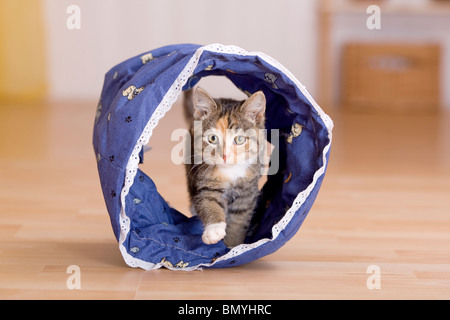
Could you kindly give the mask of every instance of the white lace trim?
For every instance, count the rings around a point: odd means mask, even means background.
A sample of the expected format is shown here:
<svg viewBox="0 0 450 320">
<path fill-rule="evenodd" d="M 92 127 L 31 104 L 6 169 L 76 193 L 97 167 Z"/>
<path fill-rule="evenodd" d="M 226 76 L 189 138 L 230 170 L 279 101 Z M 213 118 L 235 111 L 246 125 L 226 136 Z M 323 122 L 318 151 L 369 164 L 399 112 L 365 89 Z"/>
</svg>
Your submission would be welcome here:
<svg viewBox="0 0 450 320">
<path fill-rule="evenodd" d="M 236 46 L 226 46 L 219 44 L 211 44 L 211 45 L 200 47 L 194 54 L 183 70 L 167 92 L 161 102 L 155 110 L 140 137 L 137 141 L 127 165 L 124 186 L 121 193 L 121 204 L 120 225 L 121 229 L 119 241 L 119 247 L 126 263 L 132 267 L 139 267 L 146 270 L 159 268 L 164 266 L 174 270 L 182 270 L 189 271 L 199 269 L 203 266 L 208 267 L 214 265 L 215 263 L 233 258 L 262 245 L 277 238 L 282 230 L 286 227 L 293 217 L 296 212 L 309 196 L 316 184 L 319 177 L 323 175 L 325 171 L 327 161 L 326 157 L 331 145 L 333 123 L 331 119 L 317 104 L 303 85 L 282 65 L 271 57 L 259 52 L 248 52 Z M 159 263 L 151 263 L 136 258 L 130 255 L 123 244 L 130 230 L 130 219 L 126 214 L 125 199 L 128 194 L 138 170 L 139 162 L 139 154 L 143 146 L 147 144 L 153 132 L 159 121 L 172 106 L 176 101 L 184 86 L 194 71 L 198 63 L 201 56 L 204 51 L 220 53 L 233 54 L 245 56 L 257 56 L 279 70 L 292 80 L 302 93 L 311 103 L 318 113 L 328 130 L 330 143 L 323 149 L 323 166 L 315 172 L 312 183 L 303 191 L 298 194 L 291 207 L 280 221 L 272 227 L 272 239 L 265 238 L 251 244 L 242 244 L 233 248 L 226 254 L 220 257 L 211 263 L 202 264 L 181 269 L 175 268 Z"/>
</svg>

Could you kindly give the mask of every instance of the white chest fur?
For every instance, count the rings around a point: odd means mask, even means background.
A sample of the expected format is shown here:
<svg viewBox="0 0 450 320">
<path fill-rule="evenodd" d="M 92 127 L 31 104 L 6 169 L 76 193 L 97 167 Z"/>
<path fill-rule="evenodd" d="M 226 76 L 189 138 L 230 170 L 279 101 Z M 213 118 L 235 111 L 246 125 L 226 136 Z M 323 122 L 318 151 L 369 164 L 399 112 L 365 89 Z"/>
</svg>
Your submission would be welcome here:
<svg viewBox="0 0 450 320">
<path fill-rule="evenodd" d="M 233 182 L 239 178 L 244 177 L 246 176 L 247 172 L 248 166 L 244 164 L 236 164 L 232 165 L 227 165 L 219 166 L 218 170 L 224 177 L 225 178 L 231 182 Z"/>
</svg>

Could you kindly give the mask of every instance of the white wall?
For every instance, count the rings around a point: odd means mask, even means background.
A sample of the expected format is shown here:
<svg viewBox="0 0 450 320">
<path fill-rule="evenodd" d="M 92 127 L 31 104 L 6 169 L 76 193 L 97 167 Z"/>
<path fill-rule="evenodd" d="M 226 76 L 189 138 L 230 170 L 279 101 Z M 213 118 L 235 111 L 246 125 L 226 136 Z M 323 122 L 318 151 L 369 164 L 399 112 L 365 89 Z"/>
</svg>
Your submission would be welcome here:
<svg viewBox="0 0 450 320">
<path fill-rule="evenodd" d="M 250 51 L 261 51 L 273 57 L 284 65 L 306 86 L 314 97 L 316 90 L 316 71 L 317 1 L 311 0 L 171 0 L 44 0 L 45 16 L 47 31 L 50 96 L 57 99 L 95 99 L 99 97 L 104 75 L 111 67 L 128 58 L 149 50 L 165 45 L 177 43 L 189 43 L 208 44 L 212 43 L 233 44 Z M 69 30 L 66 26 L 66 21 L 69 16 L 65 11 L 70 4 L 77 4 L 81 10 L 81 30 Z"/>
</svg>

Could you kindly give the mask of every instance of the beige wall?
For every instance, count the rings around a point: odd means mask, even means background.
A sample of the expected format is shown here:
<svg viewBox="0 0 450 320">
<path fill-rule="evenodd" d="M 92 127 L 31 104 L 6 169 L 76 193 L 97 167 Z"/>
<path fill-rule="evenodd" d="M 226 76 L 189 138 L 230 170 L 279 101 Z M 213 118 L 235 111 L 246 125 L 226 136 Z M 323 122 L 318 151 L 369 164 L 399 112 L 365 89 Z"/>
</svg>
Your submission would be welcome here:
<svg viewBox="0 0 450 320">
<path fill-rule="evenodd" d="M 171 0 L 81 0 L 77 1 L 57 0 L 44 0 L 44 10 L 48 39 L 48 54 L 50 95 L 54 98 L 68 98 L 95 99 L 99 97 L 104 75 L 114 65 L 128 58 L 163 45 L 178 43 L 190 43 L 207 44 L 214 43 L 233 44 L 250 51 L 261 51 L 273 57 L 287 67 L 307 88 L 314 96 L 316 89 L 316 73 L 317 1 L 311 0 Z M 65 12 L 68 6 L 76 3 L 81 8 L 81 30 L 69 30 L 66 26 L 66 20 L 70 15 Z"/>
</svg>

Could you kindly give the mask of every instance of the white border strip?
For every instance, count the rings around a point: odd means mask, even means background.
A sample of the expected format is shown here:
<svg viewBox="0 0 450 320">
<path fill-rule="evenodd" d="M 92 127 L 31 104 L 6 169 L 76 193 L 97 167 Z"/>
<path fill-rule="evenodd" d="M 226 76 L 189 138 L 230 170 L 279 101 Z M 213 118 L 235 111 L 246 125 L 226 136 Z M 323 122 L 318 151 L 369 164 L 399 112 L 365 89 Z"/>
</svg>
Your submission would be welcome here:
<svg viewBox="0 0 450 320">
<path fill-rule="evenodd" d="M 176 101 L 184 86 L 189 78 L 193 73 L 203 52 L 208 51 L 218 53 L 232 54 L 246 56 L 257 56 L 272 66 L 278 69 L 284 74 L 299 88 L 302 93 L 309 101 L 318 113 L 328 130 L 329 144 L 323 149 L 323 166 L 315 172 L 312 183 L 303 191 L 298 194 L 291 207 L 280 221 L 272 227 L 272 239 L 265 238 L 251 244 L 242 244 L 233 248 L 226 254 L 211 263 L 203 264 L 182 269 L 168 267 L 174 270 L 182 270 L 189 271 L 199 269 L 203 266 L 209 267 L 220 261 L 226 260 L 237 256 L 260 246 L 277 238 L 280 233 L 288 224 L 293 218 L 295 213 L 309 196 L 316 184 L 319 177 L 324 174 L 327 162 L 326 156 L 331 146 L 333 123 L 331 119 L 318 105 L 303 85 L 297 80 L 293 74 L 277 61 L 263 53 L 259 52 L 248 52 L 236 46 L 226 46 L 219 44 L 212 44 L 198 48 L 185 67 L 170 88 L 152 115 L 143 132 L 138 140 L 128 161 L 124 185 L 121 194 L 121 202 L 122 206 L 120 216 L 120 230 L 119 247 L 125 261 L 130 267 L 139 267 L 147 270 L 160 268 L 164 265 L 160 263 L 155 264 L 138 259 L 130 255 L 123 244 L 125 241 L 130 231 L 130 220 L 125 211 L 125 199 L 128 194 L 138 170 L 139 162 L 139 154 L 143 146 L 147 144 L 153 132 L 159 121 L 172 106 Z"/>
</svg>

